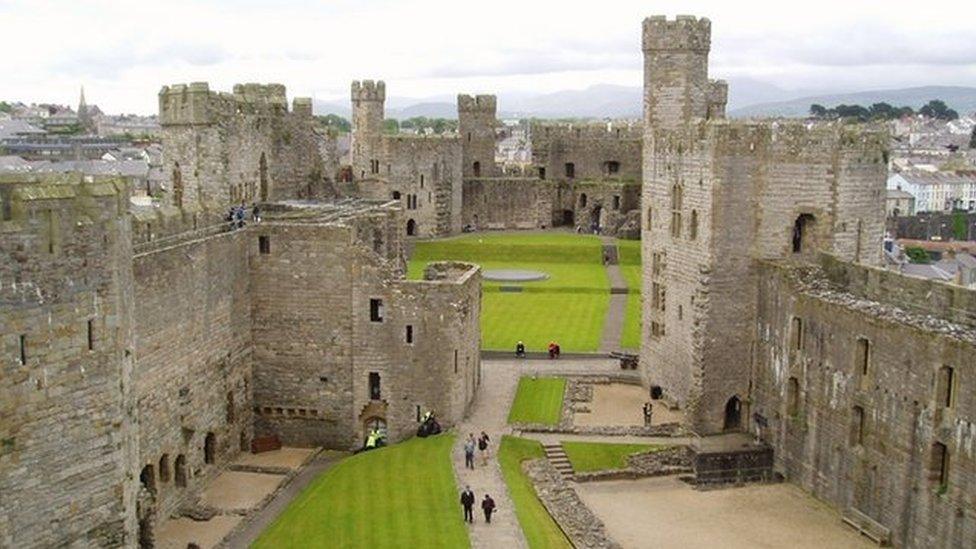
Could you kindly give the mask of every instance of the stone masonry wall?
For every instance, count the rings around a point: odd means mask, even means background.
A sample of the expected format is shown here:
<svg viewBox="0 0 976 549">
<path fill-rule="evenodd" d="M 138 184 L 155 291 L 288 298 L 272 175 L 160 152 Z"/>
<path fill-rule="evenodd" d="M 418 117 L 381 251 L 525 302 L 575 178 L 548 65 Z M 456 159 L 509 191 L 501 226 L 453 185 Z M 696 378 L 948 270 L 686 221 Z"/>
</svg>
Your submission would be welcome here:
<svg viewBox="0 0 976 549">
<path fill-rule="evenodd" d="M 0 178 L 0 419 L 0 547 L 111 547 L 134 544 L 135 529 L 134 400 L 132 381 L 132 282 L 130 225 L 125 212 L 129 190 L 122 180 L 87 180 L 78 175 L 43 177 L 19 174 Z"/>
<path fill-rule="evenodd" d="M 545 168 L 545 178 L 559 181 L 574 180 L 598 180 L 641 181 L 641 129 L 639 124 L 621 123 L 573 125 L 535 123 L 531 127 L 532 161 L 535 168 Z M 616 171 L 612 171 L 607 162 L 616 162 Z M 572 174 L 568 173 L 567 164 L 572 164 Z"/>
<path fill-rule="evenodd" d="M 776 468 L 789 479 L 841 509 L 855 508 L 890 529 L 895 547 L 964 547 L 976 539 L 976 393 L 975 376 L 976 332 L 972 326 L 943 322 L 903 309 L 906 294 L 900 293 L 898 305 L 863 299 L 816 270 L 799 270 L 767 263 L 760 270 L 759 310 L 756 324 L 757 346 L 750 429 L 775 447 Z M 893 275 L 884 284 L 893 294 L 900 286 L 912 292 L 922 283 L 938 294 L 945 285 Z M 936 444 L 944 445 L 949 454 L 947 478 L 940 479 L 940 462 L 936 456 Z M 940 374 L 947 366 L 953 370 L 948 384 Z M 859 341 L 868 342 L 865 354 Z"/>
<path fill-rule="evenodd" d="M 404 223 L 414 220 L 415 236 L 445 236 L 459 233 L 461 229 L 462 209 L 462 154 L 460 141 L 454 137 L 398 136 L 383 136 L 380 179 L 386 182 L 390 199 L 398 192 L 404 208 Z M 408 196 L 414 197 L 410 203 Z"/>
<path fill-rule="evenodd" d="M 138 396 L 140 468 L 146 467 L 152 481 L 158 518 L 167 516 L 204 485 L 208 477 L 249 445 L 252 421 L 251 382 L 252 339 L 251 334 L 251 287 L 248 270 L 248 233 L 237 230 L 137 254 L 133 261 L 136 285 L 136 367 L 135 384 Z M 209 464 L 205 449 L 210 434 L 214 457 Z M 184 475 L 178 474 L 178 462 L 184 463 Z"/>
</svg>

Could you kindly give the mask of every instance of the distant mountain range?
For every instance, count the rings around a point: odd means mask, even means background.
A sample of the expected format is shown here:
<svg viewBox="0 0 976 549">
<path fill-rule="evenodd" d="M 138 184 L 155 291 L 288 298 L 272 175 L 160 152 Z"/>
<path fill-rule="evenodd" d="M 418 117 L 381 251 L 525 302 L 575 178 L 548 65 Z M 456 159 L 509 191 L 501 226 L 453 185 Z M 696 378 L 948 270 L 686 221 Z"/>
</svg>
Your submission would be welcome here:
<svg viewBox="0 0 976 549">
<path fill-rule="evenodd" d="M 962 114 L 976 112 L 976 88 L 952 86 L 933 86 L 845 93 L 829 93 L 822 90 L 785 90 L 764 82 L 746 78 L 730 80 L 729 113 L 730 117 L 751 117 L 774 116 L 799 117 L 806 115 L 811 104 L 816 103 L 829 107 L 844 103 L 867 105 L 877 102 L 887 102 L 896 106 L 906 105 L 918 108 L 932 99 L 941 99 Z M 594 118 L 640 118 L 642 107 L 642 88 L 635 86 L 601 84 L 580 90 L 567 90 L 543 94 L 499 94 L 499 118 L 539 117 L 546 118 L 589 117 Z M 390 98 L 387 102 L 386 117 L 403 119 L 417 116 L 455 118 L 457 114 L 453 98 L 441 96 L 426 98 Z M 349 103 L 317 101 L 313 104 L 316 114 L 336 114 L 347 118 L 351 115 Z"/>
</svg>

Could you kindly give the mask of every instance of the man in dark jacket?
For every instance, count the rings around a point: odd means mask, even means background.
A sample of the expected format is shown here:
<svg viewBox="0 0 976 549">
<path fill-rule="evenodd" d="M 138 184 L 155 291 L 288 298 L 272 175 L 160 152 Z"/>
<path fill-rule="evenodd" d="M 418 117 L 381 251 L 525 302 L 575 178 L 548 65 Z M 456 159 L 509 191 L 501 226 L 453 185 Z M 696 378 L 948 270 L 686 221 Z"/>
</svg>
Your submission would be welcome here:
<svg viewBox="0 0 976 549">
<path fill-rule="evenodd" d="M 485 517 L 486 523 L 490 524 L 491 520 L 491 516 L 495 508 L 495 503 L 490 495 L 486 494 L 482 502 L 481 506 L 483 510 Z"/>
<path fill-rule="evenodd" d="M 473 506 L 475 502 L 475 496 L 468 485 L 466 486 L 460 497 L 460 502 L 462 505 L 464 512 L 464 521 L 471 523 L 473 522 Z"/>
</svg>

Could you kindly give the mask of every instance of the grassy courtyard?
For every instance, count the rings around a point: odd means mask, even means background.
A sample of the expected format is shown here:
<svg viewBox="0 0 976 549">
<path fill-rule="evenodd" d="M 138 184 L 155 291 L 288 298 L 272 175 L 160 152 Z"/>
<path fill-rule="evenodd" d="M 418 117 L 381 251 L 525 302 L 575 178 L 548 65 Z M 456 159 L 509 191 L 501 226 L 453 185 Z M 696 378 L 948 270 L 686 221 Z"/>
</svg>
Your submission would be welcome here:
<svg viewBox="0 0 976 549">
<path fill-rule="evenodd" d="M 630 455 L 663 449 L 665 446 L 642 444 L 594 443 L 588 442 L 575 442 L 565 441 L 561 444 L 575 471 L 582 472 L 623 469 L 627 466 L 626 458 Z"/>
<path fill-rule="evenodd" d="M 442 240 L 417 242 L 409 264 L 408 277 L 420 278 L 427 262 L 439 260 L 457 260 L 474 262 L 486 269 L 522 269 L 543 271 L 550 276 L 547 280 L 519 284 L 521 292 L 502 292 L 500 283 L 487 281 L 483 285 L 482 322 L 482 347 L 494 350 L 513 350 L 517 341 L 523 340 L 528 350 L 544 351 L 550 341 L 558 341 L 563 351 L 597 351 L 609 303 L 609 283 L 602 261 L 601 243 L 598 237 L 566 233 L 470 234 Z"/>
<path fill-rule="evenodd" d="M 531 482 L 522 471 L 521 466 L 522 461 L 544 458 L 544 453 L 541 444 L 537 441 L 504 435 L 499 450 L 498 457 L 504 479 L 515 508 L 515 512 L 530 547 L 534 549 L 571 548 L 572 546 L 539 500 Z"/>
<path fill-rule="evenodd" d="M 410 547 L 453 548 L 470 546 L 468 536 L 457 504 L 458 492 L 452 467 L 450 453 L 455 436 L 446 434 L 424 439 L 416 438 L 388 447 L 356 455 L 337 464 L 310 484 L 260 537 L 254 544 L 255 548 L 344 547 Z"/>
<path fill-rule="evenodd" d="M 522 377 L 519 381 L 515 398 L 508 417 L 508 423 L 538 423 L 552 425 L 559 423 L 566 384 L 566 380 L 562 378 L 548 377 L 535 378 L 531 377 Z"/>
</svg>

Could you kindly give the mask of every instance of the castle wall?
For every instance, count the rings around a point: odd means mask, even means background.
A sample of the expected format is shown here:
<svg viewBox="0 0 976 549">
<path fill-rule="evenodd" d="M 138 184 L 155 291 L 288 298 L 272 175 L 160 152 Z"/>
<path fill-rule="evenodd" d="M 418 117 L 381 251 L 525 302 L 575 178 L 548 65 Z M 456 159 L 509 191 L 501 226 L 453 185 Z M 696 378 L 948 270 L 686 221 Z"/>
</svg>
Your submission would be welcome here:
<svg viewBox="0 0 976 549">
<path fill-rule="evenodd" d="M 533 166 L 545 169 L 545 178 L 559 181 L 574 180 L 614 180 L 639 182 L 641 178 L 641 127 L 636 124 L 591 124 L 573 125 L 536 123 L 531 128 Z M 572 164 L 572 174 L 567 173 L 567 164 Z M 610 162 L 617 164 L 614 168 L 609 167 Z"/>
<path fill-rule="evenodd" d="M 976 318 L 972 314 L 976 293 L 875 269 L 856 266 L 826 257 L 827 276 L 808 280 L 802 274 L 780 264 L 763 264 L 760 274 L 751 430 L 775 447 L 776 467 L 789 479 L 841 509 L 856 508 L 890 529 L 896 547 L 963 547 L 976 538 L 976 503 L 972 496 L 976 482 L 976 404 L 972 355 L 976 352 Z M 930 315 L 913 312 L 916 304 L 923 312 L 934 305 L 925 297 L 924 286 L 932 295 L 955 296 L 957 306 L 970 306 L 967 323 L 933 323 Z M 939 480 L 939 463 L 932 454 L 936 443 L 944 444 L 950 455 L 947 481 Z M 868 366 L 865 374 L 858 339 L 868 341 Z M 940 369 L 947 366 L 954 370 L 949 385 L 940 381 Z M 865 293 L 883 294 L 883 301 L 864 299 Z M 952 386 L 950 405 L 946 407 L 945 386 Z"/>
<path fill-rule="evenodd" d="M 491 229 L 528 229 L 547 228 L 554 225 L 554 213 L 557 208 L 554 197 L 561 199 L 562 193 L 568 191 L 566 185 L 554 182 L 525 178 L 497 178 L 485 179 L 476 178 L 463 180 L 463 226 L 472 226 L 478 230 Z"/>
<path fill-rule="evenodd" d="M 385 83 L 381 81 L 364 80 L 351 83 L 352 124 L 350 151 L 353 175 L 355 180 L 372 178 L 379 174 L 379 169 L 374 163 L 381 159 L 381 137 L 383 133 L 385 90 Z"/>
<path fill-rule="evenodd" d="M 156 516 L 164 518 L 204 485 L 208 477 L 240 451 L 249 449 L 252 419 L 251 384 L 251 302 L 248 266 L 248 233 L 241 231 L 217 234 L 183 242 L 159 242 L 156 247 L 137 254 L 133 261 L 136 285 L 136 389 L 138 397 L 140 467 L 149 465 L 154 475 Z M 205 442 L 211 432 L 215 442 L 213 463 L 206 463 Z M 177 482 L 176 462 L 181 455 L 185 461 L 186 485 Z"/>
<path fill-rule="evenodd" d="M 130 225 L 125 212 L 129 190 L 122 180 L 86 180 L 77 174 L 43 178 L 20 174 L 0 178 L 0 419 L 0 547 L 108 547 L 134 543 L 136 494 L 135 472 L 132 370 L 132 281 Z"/>
<path fill-rule="evenodd" d="M 382 137 L 382 155 L 380 180 L 386 184 L 387 199 L 399 194 L 404 211 L 404 234 L 410 220 L 414 220 L 415 236 L 446 236 L 459 233 L 461 229 L 463 190 L 461 172 L 462 151 L 460 141 L 455 137 L 440 137 L 400 136 Z M 376 186 L 375 182 L 364 182 L 361 187 Z M 409 203 L 408 195 L 414 197 Z"/>
</svg>

